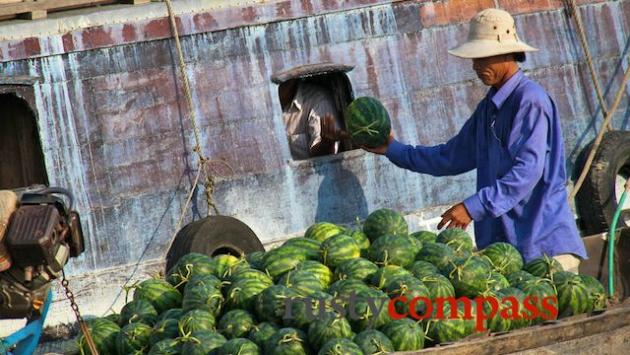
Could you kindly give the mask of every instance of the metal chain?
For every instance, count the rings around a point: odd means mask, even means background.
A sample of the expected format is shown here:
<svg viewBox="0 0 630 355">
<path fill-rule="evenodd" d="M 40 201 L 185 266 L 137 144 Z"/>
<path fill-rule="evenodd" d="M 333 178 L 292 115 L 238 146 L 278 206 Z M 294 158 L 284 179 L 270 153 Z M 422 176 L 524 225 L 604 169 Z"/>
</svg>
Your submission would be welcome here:
<svg viewBox="0 0 630 355">
<path fill-rule="evenodd" d="M 80 328 L 84 336 L 90 350 L 93 355 L 98 355 L 98 350 L 97 352 L 96 346 L 92 338 L 90 331 L 82 317 L 78 306 L 75 301 L 74 293 L 69 289 L 69 283 L 65 275 L 65 273 L 62 268 L 62 275 L 61 284 L 64 288 L 67 299 L 70 301 L 71 307 L 75 315 Z"/>
</svg>

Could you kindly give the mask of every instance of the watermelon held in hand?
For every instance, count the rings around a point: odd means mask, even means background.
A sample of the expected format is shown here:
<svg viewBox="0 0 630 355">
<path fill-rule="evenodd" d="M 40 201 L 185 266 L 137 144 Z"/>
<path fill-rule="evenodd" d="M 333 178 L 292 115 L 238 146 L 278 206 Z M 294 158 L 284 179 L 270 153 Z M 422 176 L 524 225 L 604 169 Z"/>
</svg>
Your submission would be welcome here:
<svg viewBox="0 0 630 355">
<path fill-rule="evenodd" d="M 317 354 L 320 355 L 364 355 L 360 347 L 355 343 L 349 339 L 345 338 L 337 338 L 329 341 L 324 344 L 321 348 Z"/>
<path fill-rule="evenodd" d="M 383 235 L 391 235 L 406 236 L 408 233 L 408 224 L 402 215 L 397 212 L 390 209 L 383 208 L 370 213 L 363 224 L 363 231 L 369 239 L 371 243 Z"/>
<path fill-rule="evenodd" d="M 111 354 L 116 353 L 116 339 L 121 329 L 117 324 L 109 320 L 102 318 L 98 318 L 88 321 L 87 325 L 97 350 L 101 354 Z M 89 354 L 91 353 L 85 337 L 82 334 L 78 339 L 78 346 L 83 354 Z"/>
<path fill-rule="evenodd" d="M 344 113 L 347 130 L 350 135 L 353 142 L 359 146 L 364 146 L 372 148 L 384 145 L 387 141 L 391 131 L 391 124 L 388 112 L 379 100 L 371 97 L 359 97 L 350 103 L 346 108 Z"/>
<path fill-rule="evenodd" d="M 408 318 L 392 321 L 382 328 L 382 332 L 390 339 L 396 351 L 407 351 L 420 350 L 424 348 L 425 338 L 425 333 L 423 328 L 416 322 Z"/>
<path fill-rule="evenodd" d="M 519 251 L 509 243 L 498 242 L 490 245 L 481 251 L 481 255 L 487 258 L 491 263 L 496 271 L 506 276 L 522 269 L 523 267 L 523 259 Z"/>
</svg>

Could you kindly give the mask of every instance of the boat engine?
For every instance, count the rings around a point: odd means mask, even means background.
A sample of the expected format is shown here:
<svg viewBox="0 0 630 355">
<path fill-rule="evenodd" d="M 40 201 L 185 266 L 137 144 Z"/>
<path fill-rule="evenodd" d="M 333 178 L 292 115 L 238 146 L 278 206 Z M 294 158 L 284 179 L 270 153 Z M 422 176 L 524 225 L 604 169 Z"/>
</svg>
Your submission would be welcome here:
<svg viewBox="0 0 630 355">
<path fill-rule="evenodd" d="M 68 190 L 61 188 L 49 187 L 41 186 L 22 189 L 0 191 L 0 319 L 23 318 L 35 318 L 39 316 L 51 285 L 51 281 L 62 276 L 63 269 L 70 258 L 79 256 L 84 250 L 84 242 L 79 215 L 76 211 L 72 210 L 73 198 Z"/>
</svg>

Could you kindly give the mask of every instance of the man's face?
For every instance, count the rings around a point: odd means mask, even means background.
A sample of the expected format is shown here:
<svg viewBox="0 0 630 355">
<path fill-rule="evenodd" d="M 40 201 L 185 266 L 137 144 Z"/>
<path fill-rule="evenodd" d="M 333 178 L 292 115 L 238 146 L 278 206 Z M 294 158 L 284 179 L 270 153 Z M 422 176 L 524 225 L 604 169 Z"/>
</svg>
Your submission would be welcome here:
<svg viewBox="0 0 630 355">
<path fill-rule="evenodd" d="M 508 72 L 510 63 L 514 61 L 512 55 L 498 55 L 496 56 L 473 59 L 473 68 L 479 78 L 485 85 L 492 86 L 496 85 L 502 81 L 506 73 Z"/>
</svg>

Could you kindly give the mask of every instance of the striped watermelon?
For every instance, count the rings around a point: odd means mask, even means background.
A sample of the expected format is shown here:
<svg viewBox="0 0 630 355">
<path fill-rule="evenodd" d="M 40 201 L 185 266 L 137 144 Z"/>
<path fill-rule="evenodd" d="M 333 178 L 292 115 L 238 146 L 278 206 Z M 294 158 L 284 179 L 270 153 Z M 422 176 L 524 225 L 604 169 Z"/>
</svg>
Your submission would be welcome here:
<svg viewBox="0 0 630 355">
<path fill-rule="evenodd" d="M 364 146 L 372 148 L 383 145 L 386 143 L 391 131 L 391 122 L 387 111 L 380 101 L 374 98 L 365 96 L 367 97 L 360 97 L 352 101 L 346 108 L 344 112 L 346 127 L 351 138 L 354 143 L 359 146 Z"/>
<path fill-rule="evenodd" d="M 217 277 L 213 275 L 197 275 L 190 278 L 183 290 L 182 294 L 185 294 L 189 288 L 198 287 L 196 286 L 202 285 L 205 287 L 210 288 L 221 289 L 226 283 L 222 281 Z"/>
<path fill-rule="evenodd" d="M 413 276 L 409 271 L 402 267 L 395 265 L 386 265 L 378 270 L 371 279 L 371 284 L 379 289 L 383 289 L 390 281 L 396 277 L 401 276 Z"/>
<path fill-rule="evenodd" d="M 418 232 L 411 233 L 410 236 L 422 242 L 423 244 L 429 242 L 436 242 L 437 234 L 434 233 L 429 231 L 416 231 Z"/>
<path fill-rule="evenodd" d="M 511 311 L 506 311 L 506 313 L 509 317 L 511 323 L 510 326 L 510 330 L 518 329 L 526 327 L 531 324 L 530 320 L 529 320 L 521 315 L 526 311 L 524 305 L 524 300 L 526 296 L 524 292 L 517 288 L 513 287 L 509 287 L 498 291 L 504 297 L 514 297 L 518 301 L 517 304 L 513 306 L 510 301 L 506 301 L 505 304 L 508 309 L 511 309 Z"/>
<path fill-rule="evenodd" d="M 242 338 L 236 338 L 227 341 L 220 347 L 216 349 L 216 353 L 224 355 L 258 355 L 262 354 L 261 349 L 255 343 L 248 339 Z"/>
<path fill-rule="evenodd" d="M 307 297 L 302 297 L 294 299 L 290 307 L 290 317 L 285 317 L 283 320 L 286 326 L 302 329 L 307 329 L 308 325 L 315 319 L 315 317 L 323 312 L 333 311 L 332 306 L 333 297 L 327 293 L 321 292 L 316 292 Z"/>
<path fill-rule="evenodd" d="M 254 310 L 254 306 L 258 295 L 272 285 L 257 279 L 241 279 L 231 284 L 226 293 L 226 307 L 231 310 L 236 309 L 242 309 L 250 312 Z"/>
<path fill-rule="evenodd" d="M 296 298 L 300 296 L 296 291 L 281 285 L 274 285 L 261 292 L 258 296 L 255 305 L 255 315 L 259 320 L 273 322 L 280 324 L 285 313 L 286 298 Z"/>
<path fill-rule="evenodd" d="M 483 296 L 488 298 L 492 298 L 497 301 L 497 306 L 496 313 L 491 318 L 487 319 L 487 329 L 493 332 L 503 332 L 511 330 L 511 322 L 510 318 L 500 316 L 502 313 L 509 312 L 512 306 L 509 302 L 503 303 L 503 298 L 505 297 L 500 291 L 494 290 L 488 290 Z M 492 312 L 492 305 L 487 301 L 483 303 L 483 309 L 486 316 L 490 316 Z"/>
<path fill-rule="evenodd" d="M 253 318 L 247 311 L 236 309 L 227 312 L 219 319 L 217 330 L 228 339 L 241 338 L 246 337 L 255 323 Z"/>
<path fill-rule="evenodd" d="M 600 311 L 606 309 L 606 293 L 604 288 L 600 282 L 592 276 L 586 275 L 578 275 L 581 279 L 584 284 L 587 288 L 591 302 L 593 306 L 593 311 Z"/>
<path fill-rule="evenodd" d="M 477 256 L 472 256 L 465 259 L 455 259 L 450 266 L 447 266 L 448 276 L 456 292 L 456 295 L 460 297 L 463 296 L 473 298 L 487 290 L 487 281 L 490 277 L 492 269 L 479 257 Z"/>
<path fill-rule="evenodd" d="M 332 284 L 328 291 L 333 297 L 342 299 L 350 297 L 351 294 L 360 292 L 361 290 L 365 290 L 370 288 L 366 284 L 359 280 L 353 279 L 345 279 L 343 280 L 338 280 Z"/>
<path fill-rule="evenodd" d="M 384 235 L 407 235 L 408 231 L 408 225 L 403 216 L 393 210 L 384 208 L 375 211 L 369 214 L 363 225 L 363 231 L 371 242 Z"/>
<path fill-rule="evenodd" d="M 187 311 L 194 309 L 199 309 L 207 311 L 216 316 L 220 313 L 224 300 L 223 294 L 219 289 L 202 284 L 197 284 L 190 287 L 186 287 L 181 305 L 184 310 Z"/>
<path fill-rule="evenodd" d="M 455 257 L 455 253 L 453 249 L 447 245 L 442 243 L 434 243 L 428 242 L 423 245 L 423 247 L 416 256 L 416 259 L 427 262 L 434 265 L 441 271 L 450 264 Z"/>
<path fill-rule="evenodd" d="M 121 317 L 119 313 L 112 313 L 102 318 L 113 322 L 119 325 L 121 325 Z"/>
<path fill-rule="evenodd" d="M 308 296 L 318 291 L 323 291 L 321 281 L 313 274 L 307 271 L 303 270 L 293 270 L 284 274 L 279 280 L 277 284 L 285 286 L 296 291 L 303 296 Z"/>
<path fill-rule="evenodd" d="M 179 327 L 184 334 L 191 333 L 196 331 L 205 330 L 214 330 L 216 323 L 215 316 L 211 313 L 205 310 L 198 309 L 194 309 L 189 311 L 182 316 L 179 321 Z"/>
<path fill-rule="evenodd" d="M 352 237 L 344 234 L 339 234 L 329 238 L 322 242 L 320 253 L 320 261 L 327 266 L 331 268 L 335 268 L 343 263 L 343 262 L 360 257 L 360 251 L 359 247 Z"/>
<path fill-rule="evenodd" d="M 465 319 L 466 315 L 466 309 L 463 301 L 458 301 L 456 309 L 452 307 L 450 302 L 445 302 L 440 306 L 440 303 L 436 303 L 433 308 L 433 317 L 424 321 L 426 325 L 426 335 L 436 344 L 456 341 L 466 337 L 474 333 L 475 329 L 475 315 L 476 315 L 474 307 L 471 307 L 471 313 L 472 319 Z M 440 310 L 439 307 L 441 307 L 441 311 L 443 316 L 439 317 L 437 315 Z M 471 304 L 475 304 L 471 300 Z"/>
<path fill-rule="evenodd" d="M 133 300 L 144 299 L 150 303 L 159 314 L 171 308 L 176 308 L 181 306 L 182 302 L 182 295 L 176 288 L 164 280 L 156 279 L 150 279 L 141 282 L 135 286 L 135 291 L 133 296 Z"/>
<path fill-rule="evenodd" d="M 333 272 L 325 265 L 319 262 L 310 260 L 307 260 L 300 263 L 296 266 L 296 270 L 302 270 L 307 271 L 311 273 L 317 277 L 321 284 L 324 291 L 330 286 L 333 281 Z"/>
<path fill-rule="evenodd" d="M 469 253 L 473 251 L 473 244 L 472 239 L 468 233 L 464 230 L 459 228 L 450 228 L 444 230 L 437 235 L 436 240 L 437 242 L 445 244 L 451 247 L 454 251 L 457 256 L 464 257 L 468 256 L 468 252 Z"/>
<path fill-rule="evenodd" d="M 385 290 L 390 298 L 404 296 L 410 301 L 415 298 L 418 297 L 430 298 L 430 292 L 423 282 L 412 276 L 400 276 L 393 279 L 386 285 Z M 397 302 L 395 306 L 397 311 L 401 314 L 409 313 L 413 315 L 413 312 L 409 308 L 408 304 Z M 417 302 L 413 311 L 418 315 L 423 315 L 426 311 L 426 305 L 422 302 Z"/>
<path fill-rule="evenodd" d="M 490 245 L 480 252 L 486 258 L 492 263 L 494 269 L 505 276 L 521 270 L 523 267 L 523 259 L 519 251 L 509 243 L 498 242 Z"/>
<path fill-rule="evenodd" d="M 323 347 L 325 343 L 333 339 L 340 338 L 352 338 L 354 334 L 347 319 L 339 316 L 333 313 L 329 313 L 315 320 L 309 325 L 308 332 L 308 340 L 312 347 L 316 349 L 319 349 Z"/>
<path fill-rule="evenodd" d="M 579 276 L 570 272 L 562 271 L 554 274 L 554 284 L 557 290 L 558 302 L 558 317 L 565 317 L 588 312 L 594 307 L 587 287 Z"/>
<path fill-rule="evenodd" d="M 190 334 L 190 339 L 183 344 L 181 350 L 181 354 L 192 355 L 205 355 L 209 354 L 214 350 L 222 346 L 227 340 L 225 337 L 220 334 L 213 331 L 197 331 Z"/>
<path fill-rule="evenodd" d="M 247 257 L 245 258 L 250 265 L 250 267 L 259 270 L 263 270 L 263 266 L 262 261 L 264 257 L 265 253 L 264 251 L 255 251 L 245 256 Z"/>
<path fill-rule="evenodd" d="M 529 262 L 522 269 L 535 276 L 552 280 L 553 274 L 560 271 L 564 271 L 561 264 L 553 258 L 545 255 Z"/>
<path fill-rule="evenodd" d="M 325 343 L 321 348 L 317 354 L 320 355 L 364 355 L 360 348 L 357 344 L 350 340 L 345 338 L 335 338 Z"/>
<path fill-rule="evenodd" d="M 183 291 L 183 287 L 190 278 L 196 275 L 210 275 L 215 274 L 217 267 L 216 262 L 210 257 L 204 254 L 198 253 L 190 253 L 181 257 L 173 267 L 167 272 L 166 277 L 167 282 Z"/>
<path fill-rule="evenodd" d="M 360 258 L 349 260 L 340 265 L 335 271 L 335 279 L 339 280 L 344 279 L 355 279 L 367 282 L 379 269 L 377 265 L 366 259 Z"/>
<path fill-rule="evenodd" d="M 356 332 L 360 332 L 370 328 L 379 328 L 387 324 L 392 321 L 387 309 L 389 303 L 389 299 L 388 295 L 381 291 L 374 289 L 364 289 L 357 292 L 356 297 L 353 303 L 349 304 L 349 313 L 358 316 L 356 317 L 351 317 L 349 321 L 353 330 Z M 372 308 L 374 305 L 382 311 L 376 313 Z M 368 302 L 374 302 L 372 306 Z"/>
<path fill-rule="evenodd" d="M 248 336 L 248 339 L 252 341 L 257 344 L 260 348 L 264 348 L 264 346 L 267 342 L 278 330 L 278 326 L 273 323 L 267 322 L 263 322 L 253 326 L 252 327 Z"/>
<path fill-rule="evenodd" d="M 531 280 L 536 278 L 536 277 L 526 271 L 522 270 L 520 270 L 510 274 L 506 277 L 510 285 L 510 286 L 515 287 L 519 284 L 525 281 Z"/>
<path fill-rule="evenodd" d="M 428 262 L 420 260 L 418 260 L 413 263 L 407 268 L 416 278 L 421 279 L 425 276 L 427 276 L 439 273 L 439 272 L 436 266 Z"/>
<path fill-rule="evenodd" d="M 249 264 L 244 256 L 240 257 L 241 258 L 228 254 L 220 254 L 213 257 L 213 260 L 217 263 L 217 268 L 214 275 L 223 280 L 228 280 L 231 274 L 239 270 L 249 268 Z"/>
<path fill-rule="evenodd" d="M 530 322 L 533 324 L 540 324 L 546 320 L 542 318 L 542 312 L 546 312 L 542 305 L 542 299 L 549 297 L 557 297 L 556 291 L 553 286 L 547 279 L 538 278 L 540 279 L 533 279 L 535 280 L 526 281 L 518 286 L 523 292 L 527 297 L 536 297 L 538 302 L 532 302 L 538 309 L 541 313 L 541 314 Z M 528 314 L 530 314 L 528 310 Z"/>
<path fill-rule="evenodd" d="M 420 350 L 424 348 L 425 336 L 424 329 L 416 322 L 408 318 L 392 321 L 382 328 L 382 332 L 390 339 L 396 351 L 407 351 Z"/>
<path fill-rule="evenodd" d="M 109 320 L 102 318 L 97 318 L 86 322 L 97 350 L 101 354 L 116 353 L 116 339 L 118 334 L 121 330 L 117 324 Z M 91 354 L 85 337 L 82 334 L 78 339 L 78 346 L 83 354 Z"/>
<path fill-rule="evenodd" d="M 395 351 L 394 347 L 390 339 L 386 335 L 379 331 L 374 329 L 369 329 L 359 333 L 354 337 L 353 342 L 357 344 L 361 349 L 364 354 L 382 354 L 391 353 Z"/>
<path fill-rule="evenodd" d="M 239 281 L 247 279 L 248 280 L 256 280 L 266 285 L 271 286 L 273 283 L 273 279 L 267 274 L 259 270 L 248 268 L 250 269 L 242 269 L 234 273 L 230 278 L 230 283 L 235 283 Z"/>
<path fill-rule="evenodd" d="M 301 330 L 293 328 L 282 328 L 272 335 L 265 345 L 265 354 L 274 355 L 283 355 L 287 354 L 296 355 L 305 355 L 310 354 L 310 350 L 306 344 L 307 340 L 306 334 Z"/>
<path fill-rule="evenodd" d="M 149 338 L 149 343 L 154 344 L 165 339 L 170 339 L 178 337 L 180 334 L 179 327 L 179 323 L 177 319 L 171 318 L 165 318 L 154 325 Z"/>
<path fill-rule="evenodd" d="M 494 270 L 492 270 L 489 277 L 486 281 L 486 290 L 493 291 L 498 291 L 504 288 L 510 287 L 510 284 L 508 280 L 500 273 Z"/>
<path fill-rule="evenodd" d="M 119 324 L 124 326 L 130 323 L 140 322 L 151 326 L 155 324 L 158 314 L 154 307 L 147 300 L 143 299 L 136 299 L 138 300 L 133 300 L 122 307 L 120 314 L 120 319 Z"/>
<path fill-rule="evenodd" d="M 352 237 L 355 241 L 359 247 L 362 253 L 364 253 L 368 249 L 370 245 L 370 241 L 365 233 L 360 230 L 354 230 L 351 232 L 347 234 Z"/>
<path fill-rule="evenodd" d="M 180 354 L 181 346 L 182 345 L 179 340 L 167 338 L 157 342 L 153 344 L 153 345 L 148 353 L 150 355 L 175 355 Z"/>
<path fill-rule="evenodd" d="M 297 248 L 292 246 L 282 246 L 277 248 L 273 249 L 266 253 L 263 259 L 263 266 L 265 271 L 275 280 L 276 280 L 284 273 L 296 267 L 300 263 L 306 259 L 306 255 Z"/>
<path fill-rule="evenodd" d="M 297 237 L 286 240 L 282 245 L 285 246 L 292 246 L 302 251 L 305 255 L 306 259 L 313 260 L 318 260 L 321 243 L 320 241 L 310 238 Z"/>
<path fill-rule="evenodd" d="M 429 291 L 430 299 L 435 300 L 438 298 L 444 298 L 455 297 L 455 292 L 454 288 L 449 279 L 442 275 L 437 273 L 431 275 L 427 275 L 419 279 L 422 281 Z"/>
<path fill-rule="evenodd" d="M 157 317 L 156 322 L 156 323 L 168 318 L 171 318 L 177 320 L 184 314 L 187 312 L 182 309 L 183 308 L 174 308 L 166 311 L 162 313 Z"/>
<path fill-rule="evenodd" d="M 413 263 L 419 250 L 412 242 L 411 238 L 404 236 L 384 235 L 373 241 L 367 252 L 368 259 L 373 262 L 379 265 L 396 265 L 405 267 Z"/>
<path fill-rule="evenodd" d="M 116 349 L 118 354 L 129 354 L 146 352 L 144 351 L 149 349 L 149 339 L 152 329 L 150 326 L 142 323 L 132 323 L 123 327 L 116 337 Z"/>
<path fill-rule="evenodd" d="M 321 243 L 327 239 L 338 234 L 346 232 L 344 228 L 335 224 L 327 222 L 320 222 L 311 226 L 307 229 L 305 233 L 304 238 L 313 239 Z"/>
</svg>

